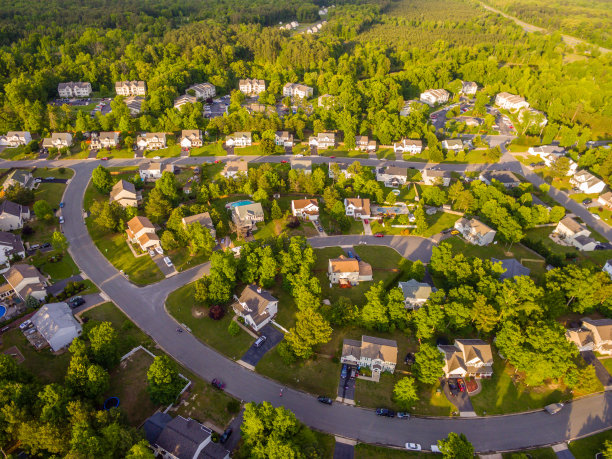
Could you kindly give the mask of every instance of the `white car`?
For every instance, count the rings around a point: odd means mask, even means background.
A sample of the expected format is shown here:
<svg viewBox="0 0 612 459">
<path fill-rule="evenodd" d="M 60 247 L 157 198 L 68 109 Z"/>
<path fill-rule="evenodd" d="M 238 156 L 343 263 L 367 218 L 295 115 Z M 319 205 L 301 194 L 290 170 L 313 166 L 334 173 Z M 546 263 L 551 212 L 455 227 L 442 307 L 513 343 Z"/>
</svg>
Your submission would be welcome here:
<svg viewBox="0 0 612 459">
<path fill-rule="evenodd" d="M 61 216 L 59 218 L 59 223 L 62 224 L 64 223 L 64 218 L 65 217 Z"/>
<path fill-rule="evenodd" d="M 149 249 L 148 252 L 151 257 L 154 257 L 156 253 L 153 249 Z"/>
<path fill-rule="evenodd" d="M 22 331 L 28 329 L 32 324 L 31 320 L 28 319 L 19 325 L 19 327 Z"/>
<path fill-rule="evenodd" d="M 295 157 L 302 157 L 305 155 L 301 154 L 296 154 Z"/>
<path fill-rule="evenodd" d="M 42 179 L 40 178 L 35 178 L 35 183 L 41 183 L 42 181 Z"/>
<path fill-rule="evenodd" d="M 595 218 L 597 220 L 601 220 L 601 218 L 599 214 L 592 213 L 594 214 L 592 214 L 593 218 Z"/>
<path fill-rule="evenodd" d="M 171 259 L 168 257 L 164 257 L 164 261 L 168 267 L 171 267 L 173 265 Z"/>
<path fill-rule="evenodd" d="M 421 446 L 420 444 L 412 443 L 406 443 L 405 445 L 406 449 L 413 451 L 421 451 Z"/>
<path fill-rule="evenodd" d="M 159 157 L 161 156 L 156 156 L 152 159 L 156 159 L 156 160 L 161 158 Z"/>
<path fill-rule="evenodd" d="M 158 254 L 163 255 L 163 248 L 162 250 L 161 246 L 157 246 L 156 245 L 155 250 Z"/>
</svg>

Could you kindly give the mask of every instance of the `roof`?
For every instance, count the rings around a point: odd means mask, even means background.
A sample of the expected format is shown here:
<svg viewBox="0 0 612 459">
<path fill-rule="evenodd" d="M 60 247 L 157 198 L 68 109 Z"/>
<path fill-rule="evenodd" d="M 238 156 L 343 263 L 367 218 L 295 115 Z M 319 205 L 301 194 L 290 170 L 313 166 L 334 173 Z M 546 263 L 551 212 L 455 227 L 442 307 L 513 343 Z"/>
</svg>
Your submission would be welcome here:
<svg viewBox="0 0 612 459">
<path fill-rule="evenodd" d="M 149 228 L 153 229 L 154 227 L 150 220 L 146 217 L 142 216 L 137 216 L 128 221 L 127 224 L 128 228 L 135 234 L 145 228 Z"/>
<path fill-rule="evenodd" d="M 431 294 L 433 290 L 429 284 L 420 282 L 414 279 L 404 282 L 399 282 L 399 286 L 401 289 L 405 299 L 408 300 L 412 299 L 417 300 L 427 300 Z"/>
<path fill-rule="evenodd" d="M 299 170 L 310 169 L 312 166 L 312 162 L 311 160 L 303 159 L 292 159 L 294 158 L 290 159 L 291 168 L 294 169 Z"/>
<path fill-rule="evenodd" d="M 253 215 L 256 217 L 263 217 L 263 209 L 260 203 L 253 203 L 244 205 L 234 207 L 234 211 L 238 216 L 241 220 L 246 218 L 249 215 Z"/>
<path fill-rule="evenodd" d="M 606 203 L 606 205 L 612 205 L 612 192 L 610 191 L 609 191 L 598 197 L 598 201 Z"/>
<path fill-rule="evenodd" d="M 143 163 L 139 166 L 139 170 L 142 171 L 161 171 L 164 167 L 164 163 L 162 162 L 146 162 L 148 163 Z"/>
<path fill-rule="evenodd" d="M 224 173 L 233 172 L 247 172 L 248 170 L 248 163 L 243 161 L 228 161 L 225 166 L 223 170 Z"/>
<path fill-rule="evenodd" d="M 252 138 L 251 132 L 242 131 L 244 132 L 236 132 L 229 136 L 227 137 L 233 139 L 242 138 L 251 139 L 251 136 Z"/>
<path fill-rule="evenodd" d="M 32 176 L 31 171 L 22 169 L 17 169 L 13 171 L 8 175 L 7 180 L 11 179 L 14 181 L 18 182 L 23 185 L 26 186 L 28 183 L 32 178 Z"/>
<path fill-rule="evenodd" d="M 500 280 L 510 279 L 519 276 L 529 276 L 530 272 L 530 269 L 524 266 L 517 260 L 513 258 L 500 260 L 491 257 L 491 262 L 496 263 L 500 262 L 502 267 L 506 271 L 500 275 Z"/>
<path fill-rule="evenodd" d="M 417 140 L 405 138 L 400 141 L 400 143 L 401 145 L 406 146 L 417 146 L 422 147 L 422 142 L 421 140 Z"/>
<path fill-rule="evenodd" d="M 20 217 L 23 212 L 24 214 L 24 206 L 7 200 L 5 200 L 0 203 L 0 214 L 5 213 L 18 217 Z"/>
<path fill-rule="evenodd" d="M 110 140 L 117 140 L 119 136 L 118 132 L 112 131 L 102 131 L 104 132 L 99 132 L 97 136 L 99 140 L 105 139 Z"/>
<path fill-rule="evenodd" d="M 160 241 L 160 240 L 159 236 L 155 233 L 151 233 L 147 232 L 138 237 L 138 241 L 141 246 L 143 246 L 152 241 L 156 242 Z"/>
<path fill-rule="evenodd" d="M 145 86 L 145 82 L 143 81 L 139 81 L 135 80 L 133 81 L 119 81 L 115 83 L 115 87 L 132 86 L 140 87 L 144 88 Z"/>
<path fill-rule="evenodd" d="M 197 214 L 193 216 L 183 217 L 182 221 L 185 226 L 187 226 L 193 223 L 200 223 L 201 226 L 208 228 L 214 228 L 214 225 L 209 213 L 207 212 Z"/>
<path fill-rule="evenodd" d="M 542 146 L 532 147 L 534 153 L 551 154 L 561 154 L 565 153 L 565 149 L 562 147 L 551 145 L 544 145 Z"/>
<path fill-rule="evenodd" d="M 288 131 L 276 131 L 275 134 L 278 137 L 282 139 L 286 139 L 289 140 L 293 139 L 293 134 L 292 134 Z"/>
<path fill-rule="evenodd" d="M 407 176 L 408 168 L 404 167 L 392 166 L 387 166 L 387 167 L 383 169 L 383 173 L 387 175 L 391 175 L 398 176 L 406 177 Z"/>
<path fill-rule="evenodd" d="M 44 282 L 44 279 L 38 270 L 33 266 L 26 264 L 22 263 L 18 263 L 13 265 L 4 276 L 8 283 L 14 288 L 20 284 L 25 278 L 37 278 L 39 282 Z"/>
<path fill-rule="evenodd" d="M 467 219 L 462 217 L 457 221 L 455 225 L 468 226 L 472 231 L 482 235 L 488 234 L 490 232 L 494 230 L 485 224 L 476 219 L 467 220 Z"/>
<path fill-rule="evenodd" d="M 135 195 L 136 191 L 134 184 L 122 179 L 113 186 L 110 193 L 110 197 L 113 201 L 116 196 L 122 192 L 122 191 L 126 191 Z"/>
<path fill-rule="evenodd" d="M 463 355 L 466 362 L 468 362 L 475 357 L 485 363 L 493 361 L 493 357 L 491 347 L 487 342 L 477 339 L 456 339 L 454 342 L 463 348 Z"/>
<path fill-rule="evenodd" d="M 588 244 L 589 244 L 593 243 L 597 245 L 598 241 L 593 238 L 590 237 L 585 235 L 581 235 L 574 237 L 574 241 L 584 247 Z"/>
<path fill-rule="evenodd" d="M 487 171 L 480 174 L 489 181 L 496 180 L 503 184 L 508 184 L 515 183 L 520 181 L 516 175 L 510 171 Z"/>
<path fill-rule="evenodd" d="M 583 318 L 583 326 L 589 329 L 593 332 L 595 336 L 598 341 L 612 341 L 612 319 L 599 319 Z"/>
<path fill-rule="evenodd" d="M 459 146 L 463 147 L 463 143 L 462 140 L 458 139 L 448 139 L 443 141 L 448 146 Z"/>
<path fill-rule="evenodd" d="M 156 444 L 173 455 L 180 459 L 192 459 L 202 443 L 210 438 L 212 431 L 202 425 L 193 419 L 186 419 L 181 416 L 177 416 L 166 424 L 158 438 Z"/>
<path fill-rule="evenodd" d="M 58 303 L 49 303 L 42 306 L 31 318 L 31 319 L 37 330 L 48 342 L 52 340 L 55 335 L 60 331 L 67 328 L 71 328 L 81 329 L 81 326 L 74 317 L 68 304 L 64 302 Z"/>
<path fill-rule="evenodd" d="M 359 271 L 359 275 L 362 276 L 371 276 L 372 274 L 372 268 L 370 264 L 366 262 L 362 261 L 358 261 Z"/>
<path fill-rule="evenodd" d="M 269 303 L 279 301 L 268 292 L 254 285 L 248 285 L 243 291 L 236 306 L 236 307 L 240 309 L 243 315 L 250 315 L 256 323 L 261 323 L 268 315 L 266 309 Z"/>
<path fill-rule="evenodd" d="M 437 98 L 442 97 L 448 96 L 449 93 L 444 89 L 430 89 L 425 91 L 420 95 L 430 94 Z"/>
<path fill-rule="evenodd" d="M 23 252 L 25 249 L 22 242 L 21 238 L 19 235 L 4 231 L 0 231 L 0 245 L 11 246 L 12 248 L 10 252 Z"/>
<path fill-rule="evenodd" d="M 391 340 L 363 335 L 362 337 L 361 350 L 361 356 L 364 357 L 374 359 L 380 359 L 386 362 L 397 363 L 397 355 L 398 349 L 396 340 Z"/>
<path fill-rule="evenodd" d="M 308 206 L 309 205 L 313 205 L 318 207 L 318 203 L 316 199 L 303 199 L 299 200 L 293 200 L 292 202 L 293 208 L 297 210 L 302 209 Z"/>
<path fill-rule="evenodd" d="M 451 172 L 450 171 L 446 171 L 429 169 L 424 169 L 422 173 L 423 174 L 427 177 L 434 177 L 451 178 L 452 176 Z"/>
<path fill-rule="evenodd" d="M 363 209 L 363 214 L 368 215 L 370 214 L 370 200 L 366 198 L 365 199 L 361 198 L 345 198 L 345 206 L 350 205 L 358 209 Z"/>
<path fill-rule="evenodd" d="M 159 436 L 165 427 L 172 419 L 172 417 L 166 413 L 161 412 L 157 412 L 145 420 L 143 425 L 143 429 L 145 434 L 145 437 L 150 444 L 155 444 Z"/>
<path fill-rule="evenodd" d="M 587 229 L 587 228 L 572 218 L 565 216 L 559 223 L 574 233 L 577 233 Z"/>
<path fill-rule="evenodd" d="M 214 442 L 210 441 L 204 448 L 200 453 L 196 459 L 224 459 L 229 455 L 229 451 L 225 449 L 223 445 L 219 443 Z"/>
<path fill-rule="evenodd" d="M 359 267 L 359 263 L 357 259 L 353 258 L 348 258 L 343 255 L 342 254 L 339 258 L 329 259 L 329 267 L 331 267 L 331 273 L 341 273 L 350 272 L 357 273 L 360 271 Z"/>
</svg>

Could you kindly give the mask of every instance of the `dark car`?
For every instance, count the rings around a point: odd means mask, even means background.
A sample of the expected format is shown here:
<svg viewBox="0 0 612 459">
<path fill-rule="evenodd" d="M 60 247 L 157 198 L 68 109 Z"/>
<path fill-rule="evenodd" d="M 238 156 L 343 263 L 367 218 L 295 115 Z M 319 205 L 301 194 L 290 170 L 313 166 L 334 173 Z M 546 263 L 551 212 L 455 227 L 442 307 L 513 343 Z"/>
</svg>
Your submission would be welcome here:
<svg viewBox="0 0 612 459">
<path fill-rule="evenodd" d="M 65 204 L 64 202 L 60 202 L 59 207 L 62 208 L 66 205 Z"/>
<path fill-rule="evenodd" d="M 342 367 L 341 374 L 341 378 L 344 379 L 345 379 L 347 375 L 347 371 L 348 369 L 346 364 L 343 364 Z"/>
<path fill-rule="evenodd" d="M 215 378 L 215 379 L 212 380 L 211 384 L 216 388 L 220 390 L 223 390 L 225 387 L 225 383 Z"/>
<path fill-rule="evenodd" d="M 351 258 L 355 258 L 355 256 L 352 251 L 348 250 L 347 253 L 348 257 Z"/>
<path fill-rule="evenodd" d="M 380 408 L 376 409 L 376 414 L 379 416 L 389 417 L 391 418 L 395 417 L 395 412 L 392 410 L 383 408 Z"/>
<path fill-rule="evenodd" d="M 414 353 L 410 352 L 406 355 L 405 360 L 405 362 L 407 365 L 411 365 L 415 363 L 415 357 Z"/>
<path fill-rule="evenodd" d="M 81 297 L 76 297 L 68 301 L 69 307 L 73 309 L 82 305 L 85 304 L 85 300 Z"/>
<path fill-rule="evenodd" d="M 450 380 L 449 379 L 448 384 L 449 390 L 451 394 L 451 395 L 456 396 L 458 392 L 459 394 L 459 389 L 456 383 Z"/>
<path fill-rule="evenodd" d="M 233 431 L 231 428 L 227 428 L 220 437 L 219 440 L 219 442 L 223 444 L 224 443 L 228 440 L 231 435 Z"/>
<path fill-rule="evenodd" d="M 588 198 L 586 199 L 585 199 L 581 202 L 586 205 L 587 205 L 592 203 L 592 199 Z"/>
<path fill-rule="evenodd" d="M 48 243 L 43 243 L 41 246 L 41 248 L 47 248 L 51 247 L 51 243 L 47 242 Z"/>
<path fill-rule="evenodd" d="M 397 415 L 398 418 L 401 419 L 410 419 L 410 414 L 406 412 L 398 412 Z"/>
<path fill-rule="evenodd" d="M 331 398 L 323 396 L 320 396 L 316 399 L 320 402 L 325 404 L 332 405 L 333 402 Z"/>
</svg>

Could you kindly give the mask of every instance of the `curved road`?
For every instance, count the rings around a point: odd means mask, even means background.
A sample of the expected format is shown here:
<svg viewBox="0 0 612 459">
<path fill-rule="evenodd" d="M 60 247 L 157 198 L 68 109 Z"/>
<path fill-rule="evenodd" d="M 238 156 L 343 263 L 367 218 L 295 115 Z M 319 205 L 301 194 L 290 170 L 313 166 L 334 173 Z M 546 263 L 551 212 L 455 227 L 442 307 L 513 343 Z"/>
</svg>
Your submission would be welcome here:
<svg viewBox="0 0 612 459">
<path fill-rule="evenodd" d="M 287 388 L 281 400 L 279 396 L 281 385 L 276 382 L 244 368 L 213 350 L 188 333 L 177 334 L 175 321 L 166 313 L 164 305 L 167 295 L 178 287 L 196 279 L 208 270 L 208 263 L 146 287 L 136 287 L 120 274 L 96 248 L 88 233 L 82 217 L 83 196 L 93 169 L 99 162 L 74 161 L 69 164 L 65 162 L 43 162 L 51 166 L 71 166 L 75 171 L 75 175 L 68 185 L 63 213 L 66 222 L 63 228 L 70 245 L 70 251 L 76 263 L 125 313 L 165 351 L 186 367 L 206 380 L 221 376 L 227 383 L 227 391 L 242 400 L 260 402 L 266 400 L 276 405 L 282 405 L 293 411 L 299 419 L 315 429 L 369 443 L 403 446 L 406 441 L 419 442 L 425 449 L 452 431 L 465 433 L 478 452 L 511 450 L 560 442 L 594 433 L 612 427 L 612 392 L 601 393 L 570 403 L 557 415 L 551 416 L 541 411 L 504 416 L 473 418 L 414 418 L 408 421 L 378 417 L 370 410 L 339 404 L 328 406 L 318 403 L 311 395 Z M 399 251 L 416 257 L 427 252 L 429 241 L 423 239 L 401 246 L 393 243 L 393 237 L 371 242 L 383 244 L 386 240 Z M 34 165 L 27 162 L 19 163 L 11 162 L 3 165 Z M 327 243 L 314 241 L 314 245 Z"/>
</svg>

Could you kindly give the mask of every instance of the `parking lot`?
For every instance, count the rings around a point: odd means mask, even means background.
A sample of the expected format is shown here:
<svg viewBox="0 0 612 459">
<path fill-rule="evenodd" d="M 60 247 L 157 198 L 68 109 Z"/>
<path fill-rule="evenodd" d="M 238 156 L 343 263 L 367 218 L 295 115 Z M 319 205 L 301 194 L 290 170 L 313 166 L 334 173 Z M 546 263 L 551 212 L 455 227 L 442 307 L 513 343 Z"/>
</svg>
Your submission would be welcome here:
<svg viewBox="0 0 612 459">
<path fill-rule="evenodd" d="M 241 358 L 242 361 L 254 367 L 264 356 L 269 351 L 274 348 L 277 344 L 281 342 L 284 336 L 283 333 L 271 324 L 268 324 L 261 329 L 261 335 L 267 338 L 265 342 L 259 347 L 255 347 L 254 342 L 251 346 Z"/>
</svg>

